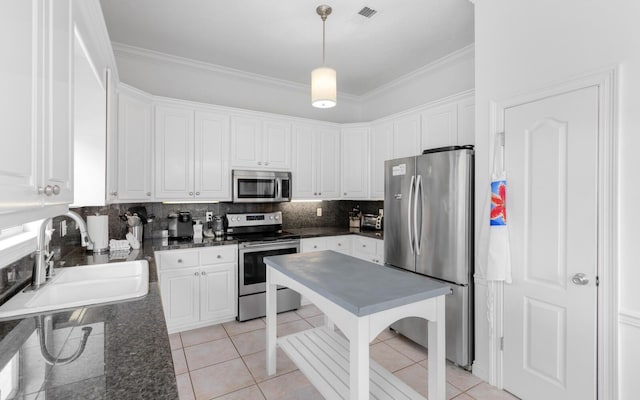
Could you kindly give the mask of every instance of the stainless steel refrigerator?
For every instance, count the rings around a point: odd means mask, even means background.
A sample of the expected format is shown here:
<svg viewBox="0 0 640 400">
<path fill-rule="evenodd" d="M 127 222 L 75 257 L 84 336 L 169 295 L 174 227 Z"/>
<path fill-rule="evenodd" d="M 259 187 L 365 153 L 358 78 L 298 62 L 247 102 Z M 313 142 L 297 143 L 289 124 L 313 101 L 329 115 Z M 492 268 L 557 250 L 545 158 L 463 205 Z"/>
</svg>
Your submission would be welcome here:
<svg viewBox="0 0 640 400">
<path fill-rule="evenodd" d="M 384 243 L 385 264 L 407 270 L 449 283 L 454 293 L 446 297 L 446 355 L 449 360 L 462 367 L 470 368 L 474 356 L 473 285 L 473 193 L 474 153 L 473 146 L 456 146 L 427 150 L 420 156 L 385 161 Z M 423 346 L 427 347 L 427 321 L 417 318 L 407 318 L 392 324 L 393 329 Z"/>
</svg>

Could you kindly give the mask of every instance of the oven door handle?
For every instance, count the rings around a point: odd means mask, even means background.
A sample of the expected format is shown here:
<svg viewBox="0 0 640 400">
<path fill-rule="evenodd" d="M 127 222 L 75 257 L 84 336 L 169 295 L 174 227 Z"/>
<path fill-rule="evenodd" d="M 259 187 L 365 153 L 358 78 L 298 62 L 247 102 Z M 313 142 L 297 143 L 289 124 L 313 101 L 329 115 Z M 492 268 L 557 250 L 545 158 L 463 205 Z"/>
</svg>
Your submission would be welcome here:
<svg viewBox="0 0 640 400">
<path fill-rule="evenodd" d="M 284 246 L 299 246 L 300 242 L 299 240 L 290 240 L 286 241 L 274 241 L 256 242 L 246 243 L 240 244 L 240 249 L 250 249 L 268 247 L 276 247 L 280 248 Z"/>
</svg>

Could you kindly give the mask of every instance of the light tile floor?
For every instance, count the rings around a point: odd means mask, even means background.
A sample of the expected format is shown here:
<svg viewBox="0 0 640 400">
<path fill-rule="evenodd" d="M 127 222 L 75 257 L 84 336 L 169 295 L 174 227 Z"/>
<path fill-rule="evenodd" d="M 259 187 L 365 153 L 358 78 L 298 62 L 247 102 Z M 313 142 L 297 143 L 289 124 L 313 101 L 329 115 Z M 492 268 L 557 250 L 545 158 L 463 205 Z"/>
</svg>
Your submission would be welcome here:
<svg viewBox="0 0 640 400">
<path fill-rule="evenodd" d="M 171 344 L 180 400 L 276 400 L 322 400 L 323 398 L 305 377 L 279 348 L 276 375 L 270 377 L 266 375 L 265 360 L 265 322 L 263 318 L 242 323 L 232 322 L 169 335 Z M 371 343 L 370 352 L 371 357 L 420 393 L 427 397 L 427 350 L 392 331 L 386 329 Z M 458 400 L 515 400 L 515 397 L 488 384 L 460 368 L 447 363 L 447 398 Z M 296 311 L 278 315 L 278 335 L 282 336 L 323 325 L 323 315 L 314 305 L 307 305 Z"/>
</svg>

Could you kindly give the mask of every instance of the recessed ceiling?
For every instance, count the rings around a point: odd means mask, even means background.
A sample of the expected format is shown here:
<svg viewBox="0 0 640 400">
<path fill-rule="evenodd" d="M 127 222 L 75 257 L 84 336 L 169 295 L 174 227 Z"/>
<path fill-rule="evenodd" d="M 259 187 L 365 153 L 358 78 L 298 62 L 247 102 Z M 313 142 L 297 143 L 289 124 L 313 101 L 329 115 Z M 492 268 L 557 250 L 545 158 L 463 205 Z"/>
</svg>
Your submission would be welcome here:
<svg viewBox="0 0 640 400">
<path fill-rule="evenodd" d="M 473 5 L 469 0 L 406 0 L 394 1 L 372 0 L 276 0 L 269 2 L 261 0 L 100 0 L 110 36 L 112 41 L 248 72 L 309 85 L 311 70 L 322 64 L 322 22 L 315 10 L 319 4 L 327 4 L 334 8 L 326 23 L 326 64 L 338 70 L 338 91 L 349 94 L 362 95 L 474 42 Z M 370 18 L 358 14 L 365 6 L 376 11 Z"/>
</svg>

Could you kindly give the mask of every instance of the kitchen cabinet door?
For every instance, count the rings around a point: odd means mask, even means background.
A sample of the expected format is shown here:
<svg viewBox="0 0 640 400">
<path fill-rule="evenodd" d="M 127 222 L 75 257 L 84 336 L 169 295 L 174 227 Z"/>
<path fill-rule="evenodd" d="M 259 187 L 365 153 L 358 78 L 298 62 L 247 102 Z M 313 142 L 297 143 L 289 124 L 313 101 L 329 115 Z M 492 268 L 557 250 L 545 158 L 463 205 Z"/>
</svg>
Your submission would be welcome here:
<svg viewBox="0 0 640 400">
<path fill-rule="evenodd" d="M 359 128 L 344 128 L 341 132 L 341 159 L 342 163 L 341 172 L 342 199 L 369 199 L 369 128 Z"/>
<path fill-rule="evenodd" d="M 231 173 L 229 159 L 229 120 L 228 115 L 196 111 L 195 116 L 194 163 L 194 195 L 196 200 L 200 199 L 204 200 L 213 199 L 221 201 L 231 201 Z"/>
<path fill-rule="evenodd" d="M 72 76 L 73 46 L 72 13 L 70 0 L 51 2 L 41 2 L 20 0 L 7 0 L 0 3 L 0 44 L 5 54 L 0 68 L 3 78 L 3 89 L 0 94 L 3 116 L 0 120 L 0 129 L 11 136 L 11 143 L 5 143 L 0 152 L 0 229 L 41 218 L 57 215 L 73 202 L 73 85 Z"/>
<path fill-rule="evenodd" d="M 327 250 L 327 243 L 325 237 L 320 237 L 318 238 L 309 238 L 301 240 L 301 252 L 304 253 L 318 251 Z"/>
<path fill-rule="evenodd" d="M 254 118 L 235 116 L 231 118 L 231 150 L 232 166 L 253 169 L 262 168 L 263 163 L 262 158 L 262 120 Z"/>
<path fill-rule="evenodd" d="M 384 162 L 393 158 L 393 123 L 389 122 L 388 123 L 376 124 L 372 126 L 371 131 L 370 171 L 370 198 L 384 200 Z"/>
<path fill-rule="evenodd" d="M 291 169 L 291 123 L 276 121 L 265 121 L 263 125 L 263 140 L 262 165 L 267 169 Z"/>
<path fill-rule="evenodd" d="M 327 249 L 342 253 L 348 255 L 352 254 L 352 235 L 341 235 L 339 236 L 335 236 L 325 237 L 326 241 Z"/>
<path fill-rule="evenodd" d="M 433 108 L 422 113 L 422 143 L 423 149 L 430 149 L 454 145 L 458 144 L 457 135 L 457 105 L 454 103 Z"/>
<path fill-rule="evenodd" d="M 194 113 L 191 109 L 157 105 L 156 110 L 155 142 L 156 148 L 156 197 L 161 200 L 172 199 L 182 199 L 193 198 L 194 194 L 193 184 L 194 180 Z"/>
<path fill-rule="evenodd" d="M 316 130 L 316 145 L 318 149 L 318 162 L 316 163 L 317 189 L 317 198 L 326 199 L 335 199 L 340 198 L 340 147 L 340 131 L 336 129 L 326 128 Z"/>
<path fill-rule="evenodd" d="M 237 295 L 236 264 L 222 264 L 218 265 L 204 266 L 200 268 L 200 322 L 227 320 L 233 319 L 236 315 Z"/>
<path fill-rule="evenodd" d="M 317 158 L 316 154 L 317 150 L 315 147 L 315 137 L 312 126 L 295 125 L 293 129 L 293 144 L 292 183 L 293 187 L 292 194 L 292 199 L 311 199 L 317 196 L 316 183 L 316 169 L 315 165 Z"/>
<path fill-rule="evenodd" d="M 457 137 L 457 144 L 462 145 L 471 145 L 475 144 L 475 99 L 472 97 L 463 100 L 458 103 L 458 122 L 457 126 L 458 130 Z"/>
<path fill-rule="evenodd" d="M 186 326 L 197 323 L 200 318 L 200 277 L 198 268 L 186 268 L 162 272 L 161 279 L 161 289 L 163 306 L 168 329 L 171 333 L 177 330 L 182 326 Z"/>
<path fill-rule="evenodd" d="M 355 235 L 353 241 L 353 256 L 361 259 L 383 265 L 384 263 L 384 240 L 375 239 L 357 235 Z"/>
<path fill-rule="evenodd" d="M 414 114 L 402 117 L 394 121 L 393 146 L 393 158 L 398 158 L 414 156 L 422 153 L 421 138 L 421 128 L 420 114 Z"/>
<path fill-rule="evenodd" d="M 136 92 L 122 86 L 118 98 L 118 118 L 117 187 L 115 195 L 117 201 L 150 201 L 152 194 L 152 145 L 153 141 L 152 124 L 152 105 L 151 98 L 142 93 Z"/>
</svg>

